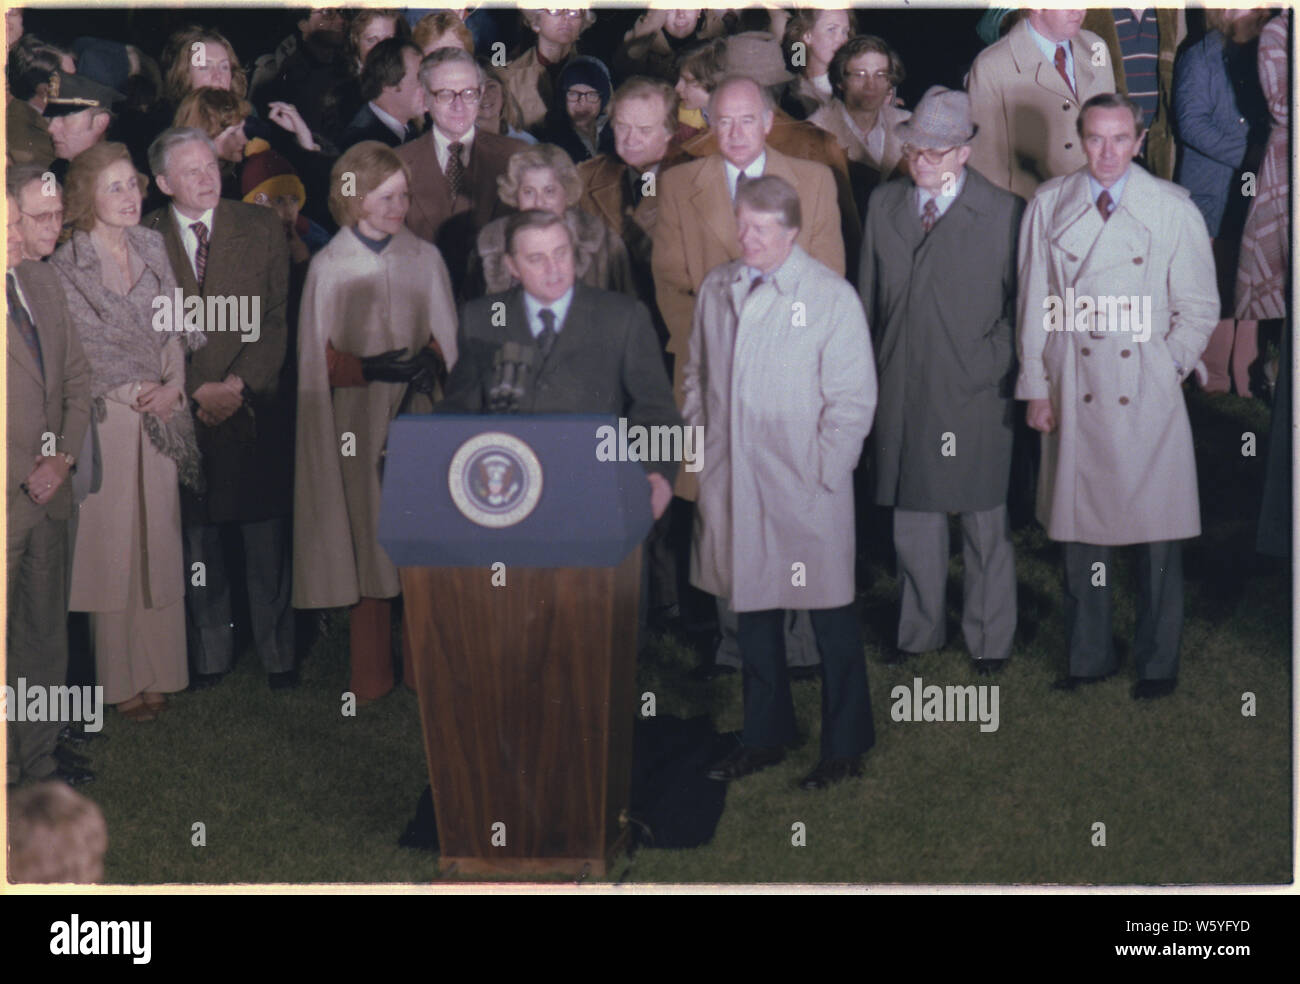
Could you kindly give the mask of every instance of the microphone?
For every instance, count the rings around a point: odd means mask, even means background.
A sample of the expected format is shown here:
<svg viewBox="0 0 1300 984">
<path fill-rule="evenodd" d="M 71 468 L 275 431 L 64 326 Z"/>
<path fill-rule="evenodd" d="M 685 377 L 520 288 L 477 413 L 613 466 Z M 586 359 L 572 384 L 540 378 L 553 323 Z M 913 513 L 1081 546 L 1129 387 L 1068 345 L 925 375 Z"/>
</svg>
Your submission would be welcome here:
<svg viewBox="0 0 1300 984">
<path fill-rule="evenodd" d="M 494 373 L 493 381 L 488 393 L 488 411 L 494 413 L 516 413 L 527 393 L 530 383 L 530 375 L 536 367 L 539 354 L 535 346 L 521 344 L 517 342 L 505 342 L 495 353 L 493 361 Z"/>
</svg>

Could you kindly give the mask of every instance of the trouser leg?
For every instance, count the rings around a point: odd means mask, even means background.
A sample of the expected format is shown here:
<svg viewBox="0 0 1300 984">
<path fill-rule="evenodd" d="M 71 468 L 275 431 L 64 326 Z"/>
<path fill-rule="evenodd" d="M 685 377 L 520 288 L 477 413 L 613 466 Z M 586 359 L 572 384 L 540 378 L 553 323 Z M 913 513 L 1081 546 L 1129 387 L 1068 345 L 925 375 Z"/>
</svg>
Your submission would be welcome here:
<svg viewBox="0 0 1300 984">
<path fill-rule="evenodd" d="M 949 544 L 947 513 L 912 511 L 895 509 L 893 520 L 894 538 L 901 589 L 901 604 L 897 646 L 905 652 L 922 653 L 942 648 L 946 640 L 945 607 Z"/>
<path fill-rule="evenodd" d="M 774 748 L 791 744 L 796 736 L 793 705 L 783 649 L 783 630 L 784 612 L 781 608 L 763 611 L 737 613 L 738 639 L 743 661 L 744 725 L 742 744 L 759 748 Z"/>
<path fill-rule="evenodd" d="M 874 730 L 867 677 L 866 663 L 858 618 L 852 604 L 840 608 L 809 611 L 811 623 L 814 627 L 823 662 L 821 755 L 823 759 L 852 757 L 866 751 L 874 744 Z"/>
<path fill-rule="evenodd" d="M 384 696 L 392 689 L 394 682 L 391 648 L 391 599 L 362 598 L 350 611 L 350 657 L 351 671 L 350 690 L 361 700 L 372 700 Z"/>
<path fill-rule="evenodd" d="M 1111 631 L 1112 615 L 1111 580 L 1113 576 L 1110 547 L 1065 541 L 1062 545 L 1065 568 L 1065 624 L 1070 675 L 1081 677 L 1105 676 L 1116 669 L 1116 658 Z M 1096 563 L 1103 566 L 1094 570 Z"/>
<path fill-rule="evenodd" d="M 186 625 L 188 648 L 193 672 L 204 675 L 228 672 L 232 668 L 234 655 L 234 637 L 229 578 L 219 524 L 194 524 L 183 527 Z M 196 575 L 195 563 L 202 563 L 201 574 Z"/>
<path fill-rule="evenodd" d="M 1002 505 L 990 510 L 962 513 L 964 579 L 962 629 L 971 657 L 977 660 L 1003 660 L 1010 657 L 1017 619 L 1017 587 L 1014 555 L 1006 506 Z"/>
<path fill-rule="evenodd" d="M 239 524 L 243 538 L 251 630 L 255 647 L 264 668 L 269 673 L 285 672 L 295 667 L 294 613 L 291 603 L 292 559 L 290 549 L 291 528 L 289 519 L 281 517 L 257 522 Z"/>
<path fill-rule="evenodd" d="M 1137 563 L 1137 597 L 1135 659 L 1138 679 L 1176 679 L 1179 667 L 1179 651 L 1184 615 L 1184 594 L 1181 541 L 1161 541 L 1138 545 Z"/>
</svg>

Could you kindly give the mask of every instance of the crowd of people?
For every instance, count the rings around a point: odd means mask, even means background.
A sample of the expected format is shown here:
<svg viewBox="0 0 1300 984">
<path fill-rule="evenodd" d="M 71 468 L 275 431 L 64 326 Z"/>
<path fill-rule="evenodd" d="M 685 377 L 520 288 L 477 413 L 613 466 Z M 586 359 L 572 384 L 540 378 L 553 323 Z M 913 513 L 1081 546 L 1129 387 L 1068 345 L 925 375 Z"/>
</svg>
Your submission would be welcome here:
<svg viewBox="0 0 1300 984">
<path fill-rule="evenodd" d="M 603 412 L 648 425 L 703 425 L 703 470 L 646 463 L 655 524 L 645 546 L 649 625 L 717 621 L 716 661 L 743 667 L 743 742 L 708 774 L 727 782 L 778 762 L 796 735 L 790 675 L 822 663 L 822 756 L 800 785 L 813 790 L 859 774 L 874 736 L 855 586 L 855 520 L 864 501 L 891 508 L 901 594 L 897 635 L 882 647 L 890 665 L 944 647 L 950 515 L 960 515 L 964 571 L 962 634 L 977 671 L 997 674 L 1011 657 L 1017 621 L 1012 509 L 1037 494 L 1037 519 L 1063 547 L 1066 669 L 1056 686 L 1069 691 L 1115 673 L 1110 588 L 1095 573 L 1121 545 L 1139 548 L 1135 699 L 1163 698 L 1176 688 L 1183 609 L 1181 543 L 1200 534 L 1195 463 L 1182 386 L 1268 399 L 1289 420 L 1288 14 L 1264 9 L 990 9 L 963 90 L 932 84 L 909 110 L 898 94 L 908 71 L 895 45 L 873 31 L 871 9 L 305 9 L 283 42 L 239 50 L 213 26 L 189 25 L 152 50 L 109 38 L 34 36 L 17 7 L 7 10 L 9 683 L 62 685 L 68 673 L 67 613 L 88 613 L 97 684 L 126 719 L 154 721 L 178 690 L 217 687 L 236 660 L 235 589 L 247 592 L 248 633 L 273 689 L 295 688 L 302 654 L 294 610 L 350 609 L 351 693 L 369 703 L 412 676 L 408 640 L 392 658 L 398 573 L 376 538 L 387 425 L 400 413 L 501 411 L 499 355 L 508 344 L 530 350 L 532 390 L 504 401 L 509 412 Z M 60 742 L 59 722 L 9 723 L 9 780 L 91 781 L 90 761 Z M 1289 447 L 1275 426 L 1260 541 L 1289 547 Z M 627 22 L 613 51 L 584 44 L 584 34 L 609 17 Z M 1259 341 L 1280 322 L 1280 358 Z"/>
</svg>

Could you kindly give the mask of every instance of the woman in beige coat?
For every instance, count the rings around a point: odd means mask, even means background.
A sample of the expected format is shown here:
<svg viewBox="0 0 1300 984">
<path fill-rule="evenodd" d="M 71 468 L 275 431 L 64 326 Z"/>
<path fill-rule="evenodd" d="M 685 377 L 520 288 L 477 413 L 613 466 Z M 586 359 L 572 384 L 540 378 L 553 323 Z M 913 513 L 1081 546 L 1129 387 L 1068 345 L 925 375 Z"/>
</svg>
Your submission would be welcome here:
<svg viewBox="0 0 1300 984">
<path fill-rule="evenodd" d="M 144 177 L 137 174 L 125 145 L 103 142 L 83 152 L 72 163 L 67 179 L 66 214 L 75 231 L 51 260 L 65 287 L 69 308 L 93 371 L 93 411 L 102 451 L 102 486 L 80 506 L 69 609 L 91 612 L 98 681 L 104 688 L 104 699 L 135 720 L 151 720 L 166 703 L 165 695 L 188 686 L 179 480 L 197 489 L 202 481 L 192 422 L 184 393 L 184 352 L 207 343 L 201 333 L 155 330 L 154 298 L 170 298 L 177 284 L 160 234 L 139 226 Z"/>
<path fill-rule="evenodd" d="M 352 146 L 332 168 L 329 206 L 341 230 L 312 260 L 304 288 L 299 319 L 299 373 L 294 512 L 294 608 L 351 607 L 351 692 L 365 702 L 391 691 L 394 681 L 390 655 L 390 599 L 401 593 L 398 572 L 376 539 L 380 500 L 380 472 L 389 424 L 399 412 L 428 412 L 432 407 L 429 365 L 445 360 L 447 370 L 455 364 L 457 320 L 449 275 L 437 248 L 411 234 L 404 223 L 410 201 L 408 169 L 391 149 L 371 140 Z"/>
</svg>

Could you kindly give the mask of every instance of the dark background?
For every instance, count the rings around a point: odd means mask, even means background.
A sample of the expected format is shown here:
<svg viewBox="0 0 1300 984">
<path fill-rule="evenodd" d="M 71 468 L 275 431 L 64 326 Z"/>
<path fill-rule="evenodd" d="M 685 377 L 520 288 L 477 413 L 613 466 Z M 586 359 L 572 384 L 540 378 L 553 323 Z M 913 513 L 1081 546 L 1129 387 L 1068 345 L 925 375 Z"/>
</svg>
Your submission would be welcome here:
<svg viewBox="0 0 1300 984">
<path fill-rule="evenodd" d="M 282 39 L 294 32 L 301 10 L 295 8 L 253 9 L 230 7 L 186 7 L 182 9 L 96 8 L 25 8 L 24 16 L 25 31 L 54 42 L 71 42 L 75 37 L 90 36 L 130 43 L 157 59 L 169 34 L 192 23 L 216 28 L 230 40 L 249 75 L 257 56 L 272 52 Z M 983 46 L 974 29 L 984 9 L 975 7 L 956 9 L 865 8 L 857 10 L 859 32 L 877 34 L 891 43 L 901 55 L 908 75 L 898 92 L 908 106 L 914 105 L 929 86 L 939 84 L 961 89 L 966 69 Z M 580 50 L 608 60 L 643 8 L 599 8 L 597 23 L 582 36 Z M 525 37 L 519 12 L 511 8 L 489 9 L 503 37 L 527 46 L 531 31 Z"/>
</svg>

